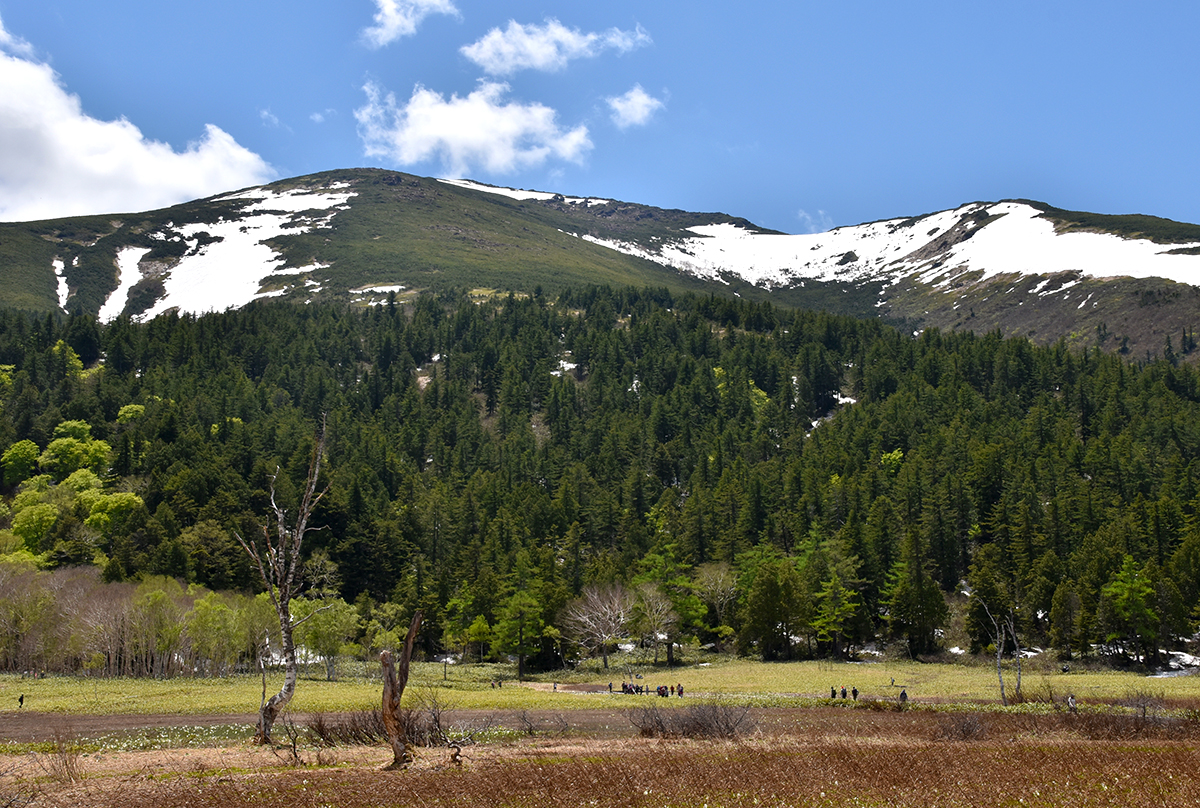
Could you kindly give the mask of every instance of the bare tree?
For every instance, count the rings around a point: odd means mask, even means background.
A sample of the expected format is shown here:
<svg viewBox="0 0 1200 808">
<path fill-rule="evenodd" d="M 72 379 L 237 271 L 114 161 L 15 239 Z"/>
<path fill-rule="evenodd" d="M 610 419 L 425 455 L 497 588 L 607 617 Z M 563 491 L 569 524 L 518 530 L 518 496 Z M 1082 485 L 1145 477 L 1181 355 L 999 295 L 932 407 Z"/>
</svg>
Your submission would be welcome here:
<svg viewBox="0 0 1200 808">
<path fill-rule="evenodd" d="M 297 678 L 297 661 L 293 633 L 296 627 L 317 613 L 313 611 L 302 619 L 294 619 L 290 611 L 291 600 L 299 591 L 302 581 L 301 551 L 304 538 L 311 529 L 309 521 L 315 508 L 328 489 L 317 490 L 324 446 L 325 433 L 324 420 L 314 449 L 305 486 L 294 522 L 289 524 L 287 512 L 277 502 L 276 483 L 280 473 L 279 467 L 270 477 L 270 503 L 274 519 L 274 537 L 270 520 L 262 528 L 261 552 L 258 544 L 246 541 L 238 532 L 234 533 L 236 539 L 256 565 L 274 607 L 280 625 L 281 649 L 285 670 L 285 682 L 279 692 L 267 700 L 264 669 L 264 689 L 255 739 L 260 744 L 272 743 L 270 735 L 273 724 L 294 695 Z"/>
<path fill-rule="evenodd" d="M 704 601 L 713 606 L 717 617 L 718 625 L 727 625 L 726 617 L 730 606 L 737 600 L 737 575 L 727 562 L 711 562 L 702 565 L 696 570 L 695 579 L 696 590 Z"/>
<path fill-rule="evenodd" d="M 679 623 L 679 618 L 670 599 L 663 593 L 658 585 L 648 581 L 638 588 L 635 607 L 636 621 L 644 636 L 652 642 L 655 650 L 654 663 L 658 665 L 660 645 L 664 642 L 672 643 Z"/>
<path fill-rule="evenodd" d="M 397 670 L 394 665 L 391 651 L 385 649 L 380 655 L 384 680 L 382 700 L 382 721 L 394 754 L 394 761 L 386 768 L 393 769 L 403 768 L 411 760 L 407 747 L 406 732 L 400 707 L 401 699 L 408 680 L 413 645 L 422 620 L 423 612 L 417 609 L 411 622 Z"/>
<path fill-rule="evenodd" d="M 1008 706 L 1002 667 L 1002 661 L 1007 638 L 1011 637 L 1015 651 L 1016 667 L 1016 686 L 1014 695 L 1017 702 L 1022 701 L 1021 682 L 1023 649 L 1019 638 L 1014 611 L 1011 607 L 1005 612 L 995 616 L 985 601 L 979 600 L 994 629 L 987 634 L 994 641 L 996 650 L 996 665 L 1002 704 Z"/>
<path fill-rule="evenodd" d="M 602 655 L 604 668 L 608 668 L 608 648 L 625 634 L 631 615 L 633 600 L 626 588 L 618 583 L 611 583 L 603 586 L 589 585 L 583 590 L 581 597 L 569 603 L 563 614 L 563 624 L 569 634 L 585 646 L 599 651 Z"/>
<path fill-rule="evenodd" d="M 1004 627 L 1006 627 L 1014 645 L 1014 652 L 1016 663 L 1016 674 L 1015 697 L 1018 702 L 1024 701 L 1021 689 L 1022 665 L 1024 651 L 1017 631 L 1016 618 L 1014 612 L 1010 609 L 1007 614 L 1004 621 Z"/>
</svg>

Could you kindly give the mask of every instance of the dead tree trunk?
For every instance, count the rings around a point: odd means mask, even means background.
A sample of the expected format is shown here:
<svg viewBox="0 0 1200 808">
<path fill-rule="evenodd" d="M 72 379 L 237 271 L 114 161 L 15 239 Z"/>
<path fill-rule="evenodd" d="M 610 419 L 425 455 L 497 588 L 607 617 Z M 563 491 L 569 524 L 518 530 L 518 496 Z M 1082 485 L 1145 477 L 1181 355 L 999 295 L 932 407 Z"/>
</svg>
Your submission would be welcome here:
<svg viewBox="0 0 1200 808">
<path fill-rule="evenodd" d="M 422 620 L 422 610 L 417 610 L 412 620 L 398 666 L 394 665 L 391 651 L 385 649 L 380 656 L 383 672 L 382 719 L 395 758 L 387 769 L 403 769 L 412 759 L 406 741 L 406 730 L 400 708 L 401 698 L 408 679 L 413 645 Z"/>
<path fill-rule="evenodd" d="M 324 448 L 324 422 L 316 443 L 304 491 L 299 504 L 295 522 L 289 525 L 286 512 L 276 501 L 276 483 L 280 470 L 270 476 L 270 502 L 274 519 L 274 537 L 270 522 L 262 527 L 262 539 L 257 543 L 247 541 L 238 533 L 234 533 L 236 539 L 255 564 L 275 610 L 280 625 L 281 653 L 285 669 L 285 681 L 279 692 L 261 703 L 255 741 L 261 744 L 270 744 L 273 725 L 294 695 L 297 679 L 297 660 L 293 637 L 294 629 L 316 612 L 296 621 L 290 613 L 290 601 L 300 591 L 302 570 L 301 551 L 304 537 L 311 529 L 308 524 L 311 515 L 328 488 L 318 491 L 317 487 Z"/>
<path fill-rule="evenodd" d="M 1002 667 L 1002 659 L 1006 636 L 1006 630 L 1003 624 L 999 621 L 992 614 L 986 603 L 983 604 L 986 614 L 992 623 L 995 630 L 993 637 L 995 641 L 996 655 L 996 666 L 999 683 L 999 688 L 1003 706 L 1007 706 L 1007 700 Z"/>
<path fill-rule="evenodd" d="M 1022 662 L 1023 650 L 1017 633 L 1015 617 L 1011 611 L 1006 616 L 1005 623 L 1008 631 L 1011 636 L 1014 643 L 1016 664 L 1016 681 L 1014 698 L 1019 703 L 1023 701 L 1023 696 L 1021 690 Z"/>
</svg>

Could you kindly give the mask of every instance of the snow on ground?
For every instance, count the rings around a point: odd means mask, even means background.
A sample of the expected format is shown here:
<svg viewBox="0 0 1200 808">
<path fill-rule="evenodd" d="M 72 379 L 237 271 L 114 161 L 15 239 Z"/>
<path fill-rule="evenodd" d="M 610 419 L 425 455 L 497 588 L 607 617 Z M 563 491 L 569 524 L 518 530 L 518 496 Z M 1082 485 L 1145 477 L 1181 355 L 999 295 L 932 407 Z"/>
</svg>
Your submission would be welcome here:
<svg viewBox="0 0 1200 808">
<path fill-rule="evenodd" d="M 261 281 L 271 273 L 271 265 L 280 259 L 274 250 L 262 242 L 285 233 L 285 226 L 294 220 L 291 214 L 260 213 L 251 217 L 232 221 L 224 220 L 214 224 L 190 224 L 178 229 L 189 241 L 204 231 L 221 240 L 209 244 L 196 254 L 186 256 L 172 268 L 164 283 L 166 293 L 143 317 L 148 320 L 174 307 L 191 312 L 219 311 L 245 305 L 259 296 Z"/>
<path fill-rule="evenodd" d="M 253 204 L 243 209 L 243 213 L 272 212 L 286 212 L 297 213 L 312 210 L 328 210 L 337 206 L 344 205 L 357 194 L 352 191 L 343 191 L 349 187 L 349 183 L 334 183 L 318 192 L 300 188 L 275 192 L 262 187 L 257 187 L 218 198 L 216 202 L 245 199 L 258 200 Z"/>
<path fill-rule="evenodd" d="M 59 308 L 66 311 L 66 306 L 70 291 L 65 276 L 65 265 L 62 259 L 56 258 L 52 260 L 52 264 L 57 281 L 57 295 L 59 303 Z"/>
<path fill-rule="evenodd" d="M 595 198 L 566 197 L 555 193 L 515 189 L 486 185 L 463 179 L 438 179 L 443 183 L 471 190 L 495 194 L 519 201 L 535 200 L 540 201 L 549 201 L 559 198 L 569 204 L 585 204 L 589 207 L 608 204 L 611 200 Z"/>
<path fill-rule="evenodd" d="M 1110 234 L 1082 232 L 1055 234 L 1053 222 L 1039 216 L 1036 209 L 1020 203 L 1000 203 L 989 207 L 989 214 L 1003 214 L 1003 218 L 983 227 L 971 239 L 952 248 L 946 264 L 965 263 L 989 276 L 1007 272 L 1026 274 L 1046 274 L 1078 269 L 1093 277 L 1129 276 L 1138 278 L 1160 277 L 1194 285 L 1200 284 L 1200 256 L 1167 254 L 1182 245 L 1161 245 L 1145 240 L 1126 239 Z"/>
<path fill-rule="evenodd" d="M 663 244 L 660 248 L 649 250 L 637 245 L 585 236 L 589 241 L 677 268 L 711 280 L 721 280 L 721 273 L 731 273 L 757 285 L 769 286 L 791 285 L 803 279 L 857 281 L 876 274 L 889 263 L 896 261 L 944 232 L 958 220 L 952 210 L 925 220 L 915 227 L 901 228 L 898 220 L 841 228 L 818 234 L 783 235 L 758 233 L 731 223 L 710 224 L 688 228 L 695 235 Z"/>
<path fill-rule="evenodd" d="M 1166 678 L 1189 675 L 1193 675 L 1200 666 L 1200 657 L 1182 652 L 1164 652 L 1169 658 L 1168 669 L 1152 675 L 1148 678 Z"/>
<path fill-rule="evenodd" d="M 577 367 L 577 363 L 571 362 L 564 358 L 559 360 L 557 368 L 551 371 L 551 375 L 562 377 L 565 374 L 573 373 Z"/>
<path fill-rule="evenodd" d="M 728 223 L 691 227 L 688 235 L 653 248 L 585 235 L 588 241 L 713 280 L 721 280 L 723 272 L 734 274 L 752 283 L 768 287 L 795 284 L 807 279 L 825 281 L 895 280 L 919 272 L 921 281 L 946 286 L 960 273 L 982 271 L 983 278 L 1010 273 L 1029 275 L 1077 270 L 1094 277 L 1160 277 L 1200 286 L 1200 256 L 1167 254 L 1180 247 L 1200 245 L 1164 245 L 1109 234 L 1074 232 L 1059 235 L 1037 209 L 1023 203 L 1009 203 L 973 204 L 913 220 L 897 219 L 835 229 L 824 233 L 793 235 L 762 234 Z M 949 248 L 915 258 L 912 253 L 940 239 L 957 226 L 973 235 Z M 1038 287 L 1038 294 L 1067 294 L 1076 281 L 1048 290 Z M 978 214 L 997 217 L 979 227 L 972 217 Z"/>
<path fill-rule="evenodd" d="M 282 258 L 264 242 L 281 235 L 292 235 L 328 225 L 329 219 L 355 195 L 344 182 L 316 191 L 294 189 L 278 192 L 259 187 L 222 197 L 220 201 L 243 199 L 256 201 L 243 209 L 237 219 L 224 219 L 212 224 L 195 223 L 173 228 L 173 232 L 190 242 L 192 249 L 164 275 L 165 295 L 139 319 L 150 319 L 172 308 L 198 313 L 243 306 L 255 299 L 283 295 L 290 287 L 261 292 L 262 283 L 275 277 L 305 274 L 324 267 L 320 264 L 289 268 L 280 266 Z M 123 250 L 119 259 L 121 274 L 120 287 L 109 297 L 101 311 L 101 319 L 107 321 L 116 317 L 125 306 L 129 289 L 141 276 L 136 265 L 146 250 Z M 196 250 L 202 232 L 218 239 Z M 328 211 L 327 215 L 319 218 L 302 215 L 314 211 Z M 320 286 L 314 281 L 305 284 L 319 290 Z"/>
<path fill-rule="evenodd" d="M 148 248 L 127 247 L 120 250 L 117 255 L 118 275 L 118 287 L 107 299 L 98 314 L 99 319 L 106 323 L 116 319 L 124 309 L 131 288 L 143 278 L 138 268 L 138 262 L 151 250 Z"/>
<path fill-rule="evenodd" d="M 402 292 L 406 287 L 401 284 L 381 284 L 359 287 L 350 289 L 351 294 L 356 295 L 355 302 L 364 303 L 369 306 L 376 306 L 388 304 L 388 294 Z"/>
<path fill-rule="evenodd" d="M 1048 274 L 1074 270 L 1090 276 L 1160 277 L 1200 286 L 1200 255 L 1169 255 L 1169 251 L 1193 245 L 1164 245 L 1102 233 L 1056 233 L 1052 222 L 1040 217 L 1037 209 L 1019 202 L 972 204 L 915 219 L 896 219 L 834 229 L 825 233 L 793 235 L 759 233 L 730 223 L 695 226 L 674 239 L 655 240 L 650 247 L 583 234 L 584 240 L 715 281 L 728 283 L 730 274 L 766 288 L 804 284 L 805 280 L 859 282 L 878 279 L 888 286 L 908 276 L 944 288 L 965 272 L 984 279 L 1004 274 Z M 192 249 L 164 278 L 166 294 L 144 317 L 148 319 L 173 307 L 196 313 L 244 305 L 254 299 L 283 294 L 296 284 L 261 293 L 261 283 L 280 276 L 305 274 L 322 267 L 284 268 L 278 255 L 263 242 L 275 237 L 325 227 L 355 194 L 345 182 L 318 189 L 293 189 L 275 192 L 259 186 L 222 197 L 217 201 L 248 200 L 237 219 L 173 228 L 169 236 L 189 239 Z M 485 185 L 467 180 L 443 179 L 444 184 L 519 200 L 563 200 L 571 204 L 602 205 L 610 201 Z M 112 320 L 124 307 L 130 286 L 140 278 L 133 251 L 122 251 L 120 286 L 102 308 L 101 319 Z M 1058 295 L 1069 300 L 1079 279 L 1060 284 L 1041 282 L 1031 292 L 1039 296 Z M 60 304 L 65 308 L 67 291 L 61 260 L 55 262 Z M 352 290 L 363 295 L 401 291 L 400 285 L 383 285 Z M 220 239 L 197 249 L 201 232 Z"/>
</svg>

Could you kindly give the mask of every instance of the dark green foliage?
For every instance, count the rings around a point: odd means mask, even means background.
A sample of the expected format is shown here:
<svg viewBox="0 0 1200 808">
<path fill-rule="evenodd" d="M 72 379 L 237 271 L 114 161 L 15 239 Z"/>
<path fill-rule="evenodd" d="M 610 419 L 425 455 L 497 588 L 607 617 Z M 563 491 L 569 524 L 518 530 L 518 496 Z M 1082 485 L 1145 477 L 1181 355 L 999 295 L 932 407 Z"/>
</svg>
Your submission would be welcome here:
<svg viewBox="0 0 1200 808">
<path fill-rule="evenodd" d="M 1176 244 L 1200 241 L 1200 225 L 1180 222 L 1143 214 L 1109 215 L 1059 209 L 1042 203 L 1018 199 L 1042 211 L 1042 215 L 1055 223 L 1058 228 L 1069 231 L 1074 230 L 1113 233 L 1128 238 L 1145 238 L 1160 244 Z M 1185 254 L 1195 254 L 1188 250 L 1179 250 Z"/>
<path fill-rule="evenodd" d="M 558 665 L 573 652 L 557 627 L 561 609 L 589 583 L 650 587 L 672 610 L 666 645 L 737 637 L 744 651 L 770 658 L 849 653 L 882 634 L 905 640 L 914 655 L 933 651 L 946 613 L 942 597 L 968 577 L 974 590 L 967 624 L 977 649 L 993 642 L 982 606 L 1013 616 L 1023 644 L 1054 643 L 1062 654 L 1088 652 L 1095 641 L 1148 662 L 1188 633 L 1200 586 L 1200 376 L 1185 363 L 1130 364 L 1096 349 L 1039 348 L 1024 340 L 929 331 L 910 339 L 878 323 L 719 298 L 587 286 L 549 297 L 473 299 L 453 293 L 368 310 L 274 303 L 218 314 L 97 325 L 87 316 L 57 319 L 0 311 L 0 454 L 8 453 L 4 505 L 53 509 L 26 517 L 19 528 L 49 564 L 99 563 L 106 582 L 166 574 L 215 589 L 251 590 L 257 579 L 231 536 L 256 536 L 268 511 L 268 475 L 280 468 L 278 496 L 290 508 L 308 468 L 316 422 L 327 413 L 327 495 L 314 517 L 309 549 L 327 559 L 343 599 L 408 613 L 425 610 L 421 649 L 520 654 L 533 668 Z M 738 573 L 738 601 L 719 622 L 693 588 L 699 565 L 724 564 Z M 110 449 L 107 464 L 62 466 L 50 442 L 83 429 Z M 364 604 L 364 632 L 392 631 Z M 101 478 L 82 477 L 53 482 L 89 465 Z M 68 493 L 69 485 L 104 487 L 86 495 Z"/>
</svg>

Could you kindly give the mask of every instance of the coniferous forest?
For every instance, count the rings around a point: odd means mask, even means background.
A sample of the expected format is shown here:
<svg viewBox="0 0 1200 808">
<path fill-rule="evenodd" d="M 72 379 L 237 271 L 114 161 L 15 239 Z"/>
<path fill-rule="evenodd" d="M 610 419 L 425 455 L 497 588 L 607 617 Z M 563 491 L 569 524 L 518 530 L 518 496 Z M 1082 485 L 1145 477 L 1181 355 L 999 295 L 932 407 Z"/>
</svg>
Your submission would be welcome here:
<svg viewBox="0 0 1200 808">
<path fill-rule="evenodd" d="M 373 654 L 402 638 L 415 608 L 425 611 L 419 650 L 483 660 L 516 655 L 544 670 L 639 639 L 669 660 L 681 645 L 708 645 L 770 660 L 848 656 L 869 643 L 902 643 L 913 656 L 938 652 L 955 593 L 970 592 L 965 623 L 974 651 L 1020 644 L 1150 666 L 1192 634 L 1200 595 L 1200 382 L 1195 367 L 1166 359 L 1138 364 L 1116 355 L 970 333 L 903 333 L 881 323 L 713 297 L 672 296 L 667 291 L 593 289 L 481 299 L 451 292 L 368 309 L 269 302 L 202 317 L 165 315 L 145 323 L 0 312 L 0 667 L 118 675 L 216 675 L 257 663 L 278 627 L 257 572 L 236 539 L 261 537 L 274 496 L 293 509 L 324 423 L 323 497 L 311 521 L 300 610 L 327 607 L 303 626 L 297 640 L 330 665 L 341 654 Z M 621 618 L 604 633 L 588 617 L 614 608 Z"/>
</svg>

